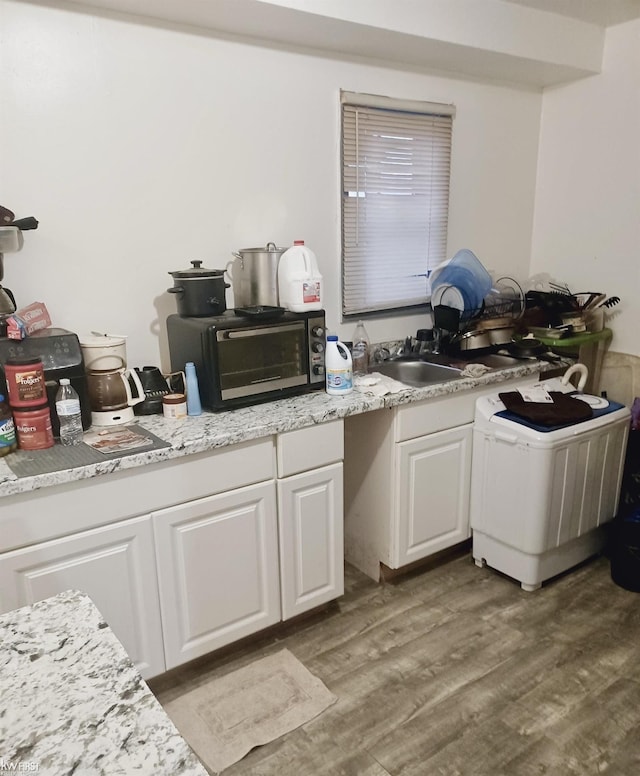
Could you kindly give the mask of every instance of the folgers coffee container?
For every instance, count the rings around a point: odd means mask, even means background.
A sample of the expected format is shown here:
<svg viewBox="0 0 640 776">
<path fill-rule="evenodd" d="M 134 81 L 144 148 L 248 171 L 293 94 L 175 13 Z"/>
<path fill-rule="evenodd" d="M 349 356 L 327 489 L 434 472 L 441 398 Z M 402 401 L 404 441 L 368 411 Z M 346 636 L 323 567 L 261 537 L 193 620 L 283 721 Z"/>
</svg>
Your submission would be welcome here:
<svg viewBox="0 0 640 776">
<path fill-rule="evenodd" d="M 49 405 L 45 405 L 35 409 L 13 409 L 14 424 L 20 449 L 29 450 L 45 449 L 53 446 L 54 442 Z"/>
<path fill-rule="evenodd" d="M 4 368 L 7 386 L 9 403 L 12 409 L 38 408 L 47 403 L 47 397 L 44 373 L 42 361 L 37 357 L 30 358 L 11 358 L 7 360 Z"/>
</svg>

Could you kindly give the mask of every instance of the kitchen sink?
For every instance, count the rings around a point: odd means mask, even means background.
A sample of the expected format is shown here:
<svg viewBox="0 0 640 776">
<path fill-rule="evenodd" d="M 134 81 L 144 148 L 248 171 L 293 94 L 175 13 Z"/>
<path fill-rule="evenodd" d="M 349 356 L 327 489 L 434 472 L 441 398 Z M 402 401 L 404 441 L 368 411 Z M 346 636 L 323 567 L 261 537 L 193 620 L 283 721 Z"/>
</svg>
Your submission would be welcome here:
<svg viewBox="0 0 640 776">
<path fill-rule="evenodd" d="M 454 380 L 458 378 L 462 370 L 455 366 L 432 363 L 421 360 L 407 360 L 397 359 L 374 365 L 370 368 L 370 372 L 378 372 L 410 386 L 417 387 Z"/>
<path fill-rule="evenodd" d="M 454 380 L 458 378 L 466 366 L 470 364 L 481 364 L 492 370 L 502 369 L 522 365 L 524 360 L 507 355 L 492 353 L 478 355 L 451 356 L 443 354 L 433 354 L 428 356 L 393 359 L 370 367 L 369 372 L 378 372 L 410 386 L 417 387 Z"/>
</svg>

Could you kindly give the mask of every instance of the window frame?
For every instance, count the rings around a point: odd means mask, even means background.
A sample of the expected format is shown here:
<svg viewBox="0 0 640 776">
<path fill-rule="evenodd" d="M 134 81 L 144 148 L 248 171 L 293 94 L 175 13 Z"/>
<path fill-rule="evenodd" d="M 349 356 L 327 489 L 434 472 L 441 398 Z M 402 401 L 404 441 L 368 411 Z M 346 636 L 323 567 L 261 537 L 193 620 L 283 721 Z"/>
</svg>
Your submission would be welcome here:
<svg viewBox="0 0 640 776">
<path fill-rule="evenodd" d="M 429 303 L 428 276 L 446 257 L 453 134 L 453 121 L 456 111 L 455 106 L 451 104 L 399 99 L 341 90 L 340 99 L 341 314 L 343 320 L 376 316 L 388 316 L 426 307 Z M 421 272 L 410 272 L 402 282 L 413 290 L 411 298 L 405 291 L 402 299 L 384 301 L 381 296 L 373 302 L 365 304 L 366 287 L 353 280 L 354 275 L 362 275 L 370 258 L 355 258 L 359 230 L 360 202 L 367 197 L 368 190 L 373 213 L 376 200 L 391 213 L 401 200 L 395 194 L 411 195 L 413 202 L 405 209 L 396 211 L 406 216 L 406 210 L 414 209 L 422 196 L 430 201 L 433 190 L 440 207 L 437 232 L 431 235 L 429 216 L 419 222 L 414 218 L 408 222 L 427 234 L 413 237 L 418 244 L 404 268 L 408 271 L 410 263 Z M 380 133 L 388 120 L 396 121 L 398 126 L 413 125 L 423 117 L 430 126 L 421 127 L 414 153 L 407 153 L 412 158 L 419 157 L 422 162 L 410 164 L 411 170 L 406 177 L 410 184 L 406 190 L 384 192 L 369 190 L 358 182 L 354 191 L 349 185 L 349 179 L 360 175 L 359 153 L 360 131 L 357 118 L 363 114 L 374 126 Z M 378 186 L 385 181 L 386 170 L 392 168 L 384 154 L 388 137 L 373 148 L 383 154 L 381 163 L 370 163 L 370 180 Z M 386 233 L 374 239 L 373 259 L 382 268 L 387 260 L 383 243 L 387 237 L 394 238 Z M 416 152 L 423 147 L 428 137 L 433 155 L 427 166 L 423 155 Z M 377 279 L 378 290 L 383 293 L 385 272 L 383 268 Z M 421 281 L 407 280 L 424 276 L 424 290 L 415 291 Z M 423 180 L 428 179 L 427 192 L 423 183 L 414 183 L 414 178 Z M 378 142 L 367 135 L 367 148 Z M 422 247 L 428 252 L 422 265 Z M 381 119 L 376 128 L 374 119 L 377 115 Z M 345 128 L 348 120 L 348 138 Z M 381 226 L 384 233 L 388 226 Z"/>
</svg>

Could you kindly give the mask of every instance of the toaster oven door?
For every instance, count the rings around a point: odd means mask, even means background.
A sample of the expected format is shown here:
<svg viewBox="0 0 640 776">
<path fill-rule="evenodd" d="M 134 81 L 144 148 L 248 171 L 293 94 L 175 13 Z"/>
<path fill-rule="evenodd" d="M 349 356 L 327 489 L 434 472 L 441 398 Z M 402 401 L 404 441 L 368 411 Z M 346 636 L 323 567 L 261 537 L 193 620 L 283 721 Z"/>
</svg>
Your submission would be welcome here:
<svg viewBox="0 0 640 776">
<path fill-rule="evenodd" d="M 216 332 L 218 373 L 221 399 L 225 401 L 247 397 L 308 384 L 308 353 L 306 341 L 306 321 L 300 321 L 249 328 L 220 330 Z"/>
</svg>

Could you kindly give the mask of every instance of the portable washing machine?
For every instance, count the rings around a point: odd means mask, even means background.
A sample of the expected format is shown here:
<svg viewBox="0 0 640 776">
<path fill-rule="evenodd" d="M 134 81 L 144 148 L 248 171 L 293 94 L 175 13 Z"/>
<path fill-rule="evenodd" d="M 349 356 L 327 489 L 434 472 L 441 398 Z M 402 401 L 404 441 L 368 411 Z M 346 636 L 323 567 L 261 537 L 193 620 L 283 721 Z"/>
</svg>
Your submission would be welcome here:
<svg viewBox="0 0 640 776">
<path fill-rule="evenodd" d="M 472 530 L 472 554 L 477 566 L 487 565 L 519 581 L 524 591 L 537 590 L 544 581 L 576 565 L 604 548 L 605 538 L 603 525 L 615 516 L 620 492 L 630 417 L 629 408 L 601 397 L 573 394 L 591 406 L 593 413 L 591 418 L 558 427 L 537 426 L 506 409 L 496 394 L 477 399 L 474 426 L 470 521 Z"/>
</svg>

